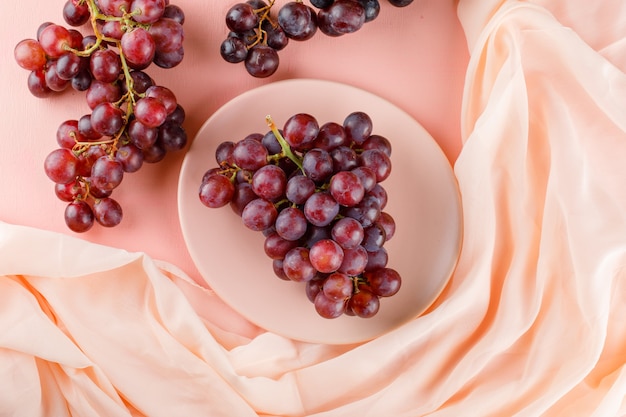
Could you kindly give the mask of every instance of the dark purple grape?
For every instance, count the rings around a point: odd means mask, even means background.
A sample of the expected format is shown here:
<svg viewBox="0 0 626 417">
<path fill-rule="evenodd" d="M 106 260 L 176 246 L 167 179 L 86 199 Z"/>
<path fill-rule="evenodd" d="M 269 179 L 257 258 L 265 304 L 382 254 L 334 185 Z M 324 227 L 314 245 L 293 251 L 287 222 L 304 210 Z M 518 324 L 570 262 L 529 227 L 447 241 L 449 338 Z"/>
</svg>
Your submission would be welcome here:
<svg viewBox="0 0 626 417">
<path fill-rule="evenodd" d="M 279 236 L 284 239 L 290 241 L 296 241 L 306 234 L 308 222 L 304 214 L 298 207 L 287 207 L 280 212 L 277 217 L 275 223 L 275 229 Z"/>
<path fill-rule="evenodd" d="M 282 6 L 278 13 L 278 23 L 289 38 L 299 41 L 309 40 L 317 32 L 317 16 L 314 10 L 309 6 L 301 2 L 291 1 Z"/>
<path fill-rule="evenodd" d="M 369 137 L 372 133 L 373 126 L 372 121 L 368 114 L 364 112 L 359 111 L 349 114 L 344 120 L 343 125 L 347 135 L 348 140 L 352 141 L 358 145 L 362 145 Z"/>
<path fill-rule="evenodd" d="M 380 4 L 379 0 L 357 0 L 363 6 L 365 13 L 365 23 L 372 21 L 377 18 L 380 12 Z"/>
<path fill-rule="evenodd" d="M 330 177 L 334 171 L 333 160 L 328 152 L 319 148 L 314 148 L 304 154 L 302 161 L 302 165 L 304 173 L 307 177 L 311 178 L 314 182 L 319 183 L 324 181 Z"/>
<path fill-rule="evenodd" d="M 275 201 L 284 196 L 287 179 L 283 170 L 275 165 L 265 165 L 258 169 L 253 175 L 251 184 L 255 193 L 260 197 L 271 201 Z"/>
<path fill-rule="evenodd" d="M 94 214 L 89 204 L 82 200 L 75 201 L 68 204 L 65 210 L 64 216 L 66 224 L 70 230 L 79 233 L 85 232 L 92 228 L 94 221 Z"/>
<path fill-rule="evenodd" d="M 407 6 L 413 2 L 413 0 L 388 0 L 391 5 L 398 7 L 403 7 Z"/>
<path fill-rule="evenodd" d="M 245 44 L 241 39 L 234 37 L 227 37 L 222 43 L 220 47 L 220 54 L 224 60 L 230 63 L 236 63 L 243 62 L 246 58 L 248 54 L 248 50 Z"/>
<path fill-rule="evenodd" d="M 301 175 L 296 175 L 291 178 L 287 181 L 286 188 L 286 195 L 287 199 L 295 204 L 304 204 L 307 200 L 315 191 L 316 186 L 312 179 L 308 177 Z"/>
<path fill-rule="evenodd" d="M 258 44 L 248 50 L 247 56 L 244 62 L 245 67 L 249 74 L 258 78 L 265 78 L 274 74 L 279 66 L 279 57 L 276 50 L 266 45 Z"/>
<path fill-rule="evenodd" d="M 249 3 L 237 3 L 228 10 L 225 17 L 226 24 L 229 29 L 236 32 L 244 32 L 255 28 L 259 23 L 259 18 L 254 9 Z"/>
</svg>

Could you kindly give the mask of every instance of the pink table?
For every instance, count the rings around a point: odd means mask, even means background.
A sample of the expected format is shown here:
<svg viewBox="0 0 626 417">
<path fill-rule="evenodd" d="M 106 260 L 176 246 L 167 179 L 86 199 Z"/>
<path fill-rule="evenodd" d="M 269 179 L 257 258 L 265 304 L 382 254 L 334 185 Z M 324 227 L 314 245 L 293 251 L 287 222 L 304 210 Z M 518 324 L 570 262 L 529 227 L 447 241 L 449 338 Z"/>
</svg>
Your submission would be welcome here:
<svg viewBox="0 0 626 417">
<path fill-rule="evenodd" d="M 281 64 L 276 74 L 266 79 L 255 79 L 247 74 L 242 65 L 227 64 L 219 55 L 219 46 L 227 32 L 224 22 L 225 11 L 235 2 L 222 0 L 173 0 L 186 11 L 185 34 L 185 59 L 179 67 L 165 71 L 151 66 L 148 71 L 158 83 L 172 89 L 187 112 L 185 127 L 191 141 L 205 120 L 218 108 L 236 96 L 252 88 L 278 80 L 297 78 L 315 78 L 343 82 L 373 92 L 402 108 L 422 124 L 439 143 L 451 162 L 455 160 L 461 145 L 459 120 L 463 84 L 468 55 L 465 39 L 456 15 L 456 1 L 433 1 L 415 0 L 411 6 L 401 9 L 392 7 L 384 0 L 379 18 L 356 33 L 339 38 L 330 38 L 320 34 L 305 42 L 293 42 L 280 54 Z M 71 233 L 64 224 L 63 215 L 65 204 L 55 197 L 52 183 L 44 174 L 42 166 L 45 156 L 56 147 L 55 133 L 58 125 L 68 119 L 76 119 L 89 111 L 83 95 L 70 89 L 52 98 L 38 99 L 30 95 L 26 86 L 27 73 L 13 62 L 13 48 L 21 39 L 34 37 L 39 24 L 48 21 L 63 23 L 62 14 L 63 0 L 41 1 L 27 0 L 22 2 L 0 2 L 0 14 L 9 20 L 0 26 L 2 95 L 0 102 L 4 137 L 0 142 L 0 165 L 2 172 L 0 191 L 0 221 Z M 79 237 L 95 242 L 146 253 L 155 258 L 174 263 L 196 280 L 201 279 L 186 249 L 178 222 L 177 203 L 177 180 L 184 155 L 184 151 L 169 156 L 158 164 L 144 166 L 139 172 L 127 176 L 115 195 L 125 210 L 122 225 L 112 229 L 96 227 Z"/>
</svg>

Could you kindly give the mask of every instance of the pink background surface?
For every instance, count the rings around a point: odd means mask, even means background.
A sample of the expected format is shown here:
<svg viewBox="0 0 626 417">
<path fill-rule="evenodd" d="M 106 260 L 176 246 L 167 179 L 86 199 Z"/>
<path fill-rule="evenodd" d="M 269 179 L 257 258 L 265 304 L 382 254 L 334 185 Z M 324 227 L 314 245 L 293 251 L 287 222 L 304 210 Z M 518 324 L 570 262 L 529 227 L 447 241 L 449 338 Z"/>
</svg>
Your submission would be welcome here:
<svg viewBox="0 0 626 417">
<path fill-rule="evenodd" d="M 463 84 L 468 55 L 465 39 L 456 15 L 456 2 L 449 0 L 415 0 L 412 5 L 401 9 L 392 7 L 383 0 L 380 16 L 357 33 L 338 38 L 330 38 L 320 34 L 305 42 L 292 42 L 280 53 L 281 65 L 276 74 L 266 79 L 255 79 L 248 75 L 242 65 L 227 64 L 219 55 L 219 45 L 228 32 L 223 21 L 226 10 L 237 0 L 172 0 L 185 10 L 185 60 L 171 71 L 150 67 L 147 71 L 157 83 L 172 89 L 188 114 L 185 126 L 191 142 L 204 121 L 223 104 L 249 89 L 278 80 L 298 78 L 313 78 L 337 81 L 365 89 L 390 101 L 410 114 L 429 131 L 453 163 L 461 147 L 459 119 Z M 2 123 L 0 146 L 0 221 L 31 226 L 71 234 L 64 224 L 63 215 L 65 204 L 56 198 L 51 181 L 45 176 L 42 166 L 45 156 L 56 147 L 55 133 L 59 124 L 68 119 L 76 119 L 89 112 L 83 94 L 71 90 L 43 100 L 31 96 L 26 87 L 27 71 L 18 67 L 13 58 L 13 47 L 23 38 L 34 38 L 39 24 L 48 21 L 64 24 L 62 17 L 63 0 L 40 1 L 28 0 L 20 2 L 0 2 L 0 13 L 6 20 L 0 27 L 0 81 L 0 112 Z M 127 176 L 114 194 L 125 210 L 122 225 L 112 229 L 98 227 L 78 236 L 90 241 L 141 252 L 176 265 L 198 281 L 200 277 L 186 249 L 179 225 L 177 206 L 177 182 L 184 155 L 184 151 L 169 155 L 159 164 L 147 164 L 138 172 Z M 287 1 L 277 0 L 277 6 Z M 256 117 L 243 113 L 241 117 Z"/>
</svg>

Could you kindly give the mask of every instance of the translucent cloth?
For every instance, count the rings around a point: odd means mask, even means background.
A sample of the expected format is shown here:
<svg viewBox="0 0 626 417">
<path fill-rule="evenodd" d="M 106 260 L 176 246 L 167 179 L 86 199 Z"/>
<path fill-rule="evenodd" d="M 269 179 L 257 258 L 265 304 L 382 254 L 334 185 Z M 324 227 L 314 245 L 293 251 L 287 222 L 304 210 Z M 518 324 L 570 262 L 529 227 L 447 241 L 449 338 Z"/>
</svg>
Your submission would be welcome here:
<svg viewBox="0 0 626 417">
<path fill-rule="evenodd" d="M 626 79 L 626 3 L 622 0 L 584 2 L 579 0 L 521 1 L 461 0 L 458 8 L 471 53 L 465 88 L 462 124 L 464 145 L 455 167 L 464 203 L 464 243 L 458 266 L 448 287 L 428 313 L 373 341 L 353 346 L 313 345 L 290 340 L 254 327 L 224 305 L 213 293 L 196 285 L 180 271 L 143 255 L 97 245 L 63 235 L 0 222 L 0 416 L 258 416 L 549 416 L 620 416 L 626 413 Z"/>
</svg>

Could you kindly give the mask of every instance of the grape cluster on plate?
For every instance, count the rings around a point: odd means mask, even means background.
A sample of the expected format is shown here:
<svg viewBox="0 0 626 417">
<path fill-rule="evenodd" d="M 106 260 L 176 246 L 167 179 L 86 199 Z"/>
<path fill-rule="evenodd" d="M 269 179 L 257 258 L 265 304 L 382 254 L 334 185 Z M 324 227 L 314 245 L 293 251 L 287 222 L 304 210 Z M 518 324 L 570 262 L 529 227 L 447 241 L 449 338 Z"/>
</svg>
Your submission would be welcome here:
<svg viewBox="0 0 626 417">
<path fill-rule="evenodd" d="M 199 189 L 199 200 L 208 207 L 217 208 L 229 205 L 247 228 L 264 233 L 264 252 L 272 260 L 274 273 L 281 279 L 305 283 L 306 294 L 321 317 L 335 318 L 345 314 L 368 318 L 376 315 L 380 306 L 380 298 L 395 295 L 401 286 L 401 277 L 397 271 L 387 266 L 388 254 L 383 244 L 394 236 L 396 225 L 393 217 L 384 210 L 387 203 L 387 193 L 381 184 L 391 173 L 391 143 L 386 137 L 372 133 L 373 125 L 368 113 L 357 111 L 348 115 L 342 123 L 330 122 L 320 125 L 314 116 L 306 113 L 296 113 L 286 121 L 282 129 L 277 128 L 271 117 L 267 118 L 269 129 L 265 134 L 253 133 L 238 141 L 223 141 L 216 147 L 215 156 L 217 165 L 204 172 Z"/>
<path fill-rule="evenodd" d="M 247 0 L 233 5 L 226 13 L 225 22 L 230 32 L 220 46 L 220 54 L 225 61 L 232 63 L 244 63 L 246 69 L 250 75 L 260 78 L 268 77 L 275 73 L 279 65 L 279 57 L 278 52 L 286 47 L 290 40 L 305 41 L 312 38 L 318 31 L 329 36 L 336 37 L 355 32 L 362 28 L 364 24 L 377 18 L 380 11 L 380 0 L 310 0 L 311 7 L 300 0 L 289 1 L 281 6 L 275 16 L 270 13 L 276 0 Z M 409 5 L 414 0 L 388 0 L 393 6 L 402 7 Z"/>
<path fill-rule="evenodd" d="M 75 232 L 86 232 L 96 222 L 106 227 L 116 226 L 122 219 L 121 205 L 110 196 L 126 174 L 139 170 L 144 162 L 154 163 L 163 159 L 167 152 L 183 149 L 187 142 L 187 135 L 182 125 L 186 114 L 171 90 L 157 84 L 145 70 L 153 63 L 162 68 L 173 68 L 183 60 L 183 26 L 185 15 L 181 8 L 164 0 L 67 0 L 63 9 L 63 18 L 70 27 L 48 22 L 39 25 L 36 38 L 22 40 L 14 48 L 14 57 L 19 65 L 29 71 L 28 88 L 34 96 L 43 98 L 71 87 L 84 93 L 90 112 L 77 119 L 66 120 L 57 128 L 56 137 L 59 147 L 48 154 L 44 162 L 44 171 L 55 184 L 56 195 L 66 203 L 65 218 L 67 226 Z M 85 25 L 92 29 L 86 36 L 75 28 Z"/>
</svg>

